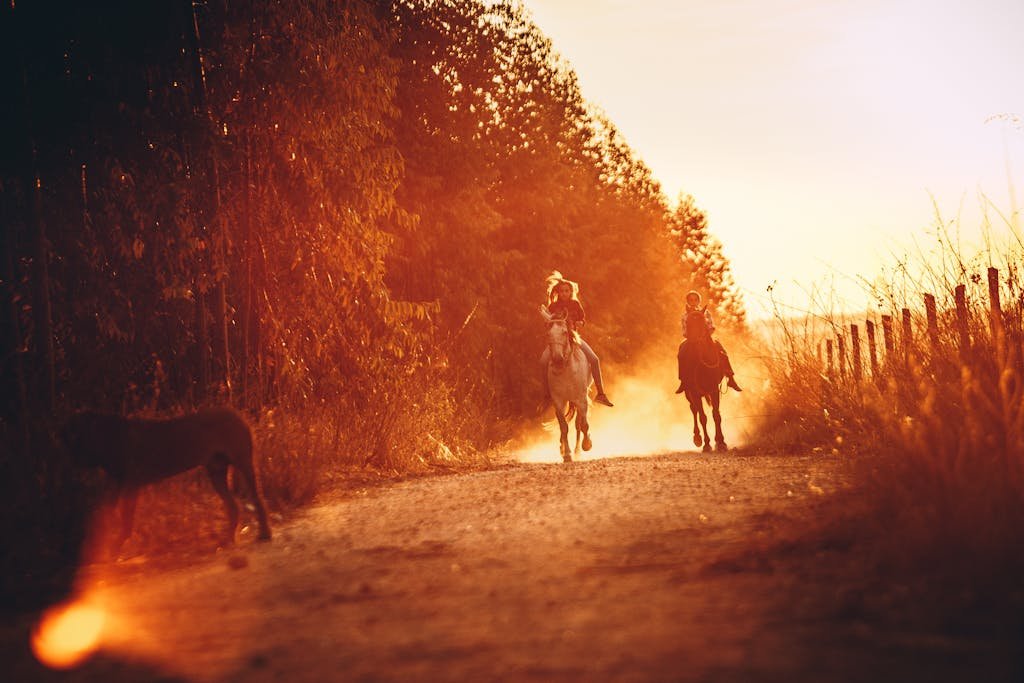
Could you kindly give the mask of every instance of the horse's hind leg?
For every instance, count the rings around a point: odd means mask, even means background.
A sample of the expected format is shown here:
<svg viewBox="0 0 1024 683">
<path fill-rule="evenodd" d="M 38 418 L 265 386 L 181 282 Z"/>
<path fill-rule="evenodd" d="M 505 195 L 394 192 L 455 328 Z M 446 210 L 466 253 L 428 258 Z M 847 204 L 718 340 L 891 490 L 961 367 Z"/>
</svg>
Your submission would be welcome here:
<svg viewBox="0 0 1024 683">
<path fill-rule="evenodd" d="M 214 489 L 223 501 L 228 517 L 228 531 L 225 541 L 229 546 L 234 544 L 237 532 L 239 516 L 238 506 L 228 486 L 227 477 L 229 462 L 226 457 L 219 455 L 213 458 L 206 466 L 207 471 Z"/>
</svg>

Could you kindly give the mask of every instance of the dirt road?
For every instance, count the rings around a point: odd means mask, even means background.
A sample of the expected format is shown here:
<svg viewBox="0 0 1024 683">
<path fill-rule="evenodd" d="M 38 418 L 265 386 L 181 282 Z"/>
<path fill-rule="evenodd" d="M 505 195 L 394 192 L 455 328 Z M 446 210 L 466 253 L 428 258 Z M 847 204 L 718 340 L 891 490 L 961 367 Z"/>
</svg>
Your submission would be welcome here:
<svg viewBox="0 0 1024 683">
<path fill-rule="evenodd" d="M 618 458 L 563 465 L 518 465 L 491 471 L 429 478 L 347 493 L 278 528 L 271 544 L 252 544 L 185 568 L 122 567 L 93 590 L 109 612 L 100 654 L 70 673 L 51 673 L 21 659 L 13 664 L 17 680 L 361 681 L 651 681 L 872 680 L 880 673 L 907 671 L 916 654 L 947 651 L 942 643 L 891 650 L 859 624 L 822 626 L 801 603 L 803 575 L 767 553 L 785 527 L 827 501 L 842 471 L 835 457 L 671 454 L 644 458 Z M 924 672 L 945 668 L 948 658 L 934 658 Z"/>
</svg>

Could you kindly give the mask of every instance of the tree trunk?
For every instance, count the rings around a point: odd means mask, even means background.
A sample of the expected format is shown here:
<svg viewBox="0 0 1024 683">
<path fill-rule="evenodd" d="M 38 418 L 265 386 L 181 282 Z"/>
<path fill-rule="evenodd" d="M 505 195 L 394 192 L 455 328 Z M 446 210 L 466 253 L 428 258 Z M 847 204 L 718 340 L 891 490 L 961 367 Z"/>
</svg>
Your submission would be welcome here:
<svg viewBox="0 0 1024 683">
<path fill-rule="evenodd" d="M 5 396 L 2 408 L 3 420 L 13 425 L 20 425 L 20 443 L 11 443 L 12 450 L 20 454 L 26 453 L 29 441 L 29 404 L 23 354 L 25 340 L 20 318 L 17 297 L 15 258 L 15 235 L 11 218 L 6 211 L 9 200 L 4 196 L 6 188 L 0 186 L 0 206 L 5 210 L 0 220 L 4 224 L 2 250 L 0 257 L 0 274 L 3 284 L 2 294 L 6 304 L 2 323 L 0 327 L 0 384 L 15 388 L 13 392 Z"/>
<path fill-rule="evenodd" d="M 33 393 L 41 399 L 40 409 L 51 415 L 55 408 L 55 350 L 53 334 L 50 292 L 49 267 L 50 248 L 46 233 L 46 227 L 43 210 L 42 181 L 39 165 L 33 114 L 33 107 L 28 73 L 23 52 L 23 44 L 19 44 L 17 56 L 21 78 L 23 115 L 22 132 L 22 182 L 25 192 L 27 225 L 29 230 L 30 256 L 31 307 L 33 320 L 32 345 L 37 367 L 41 369 L 41 377 L 35 384 Z"/>
<path fill-rule="evenodd" d="M 221 217 L 220 185 L 215 136 L 209 133 L 214 129 L 207 96 L 205 66 L 198 13 L 195 0 L 188 0 L 191 20 L 191 29 L 189 36 L 192 60 L 195 99 L 194 114 L 197 120 L 203 157 L 204 192 L 199 195 L 205 219 L 203 223 L 209 238 L 210 253 L 206 275 L 213 277 L 215 304 L 211 313 L 215 316 L 212 341 L 215 347 L 209 349 L 210 355 L 216 347 L 222 365 L 220 379 L 226 393 L 225 399 L 230 403 L 232 396 L 231 359 L 229 333 L 229 308 L 227 298 L 228 256 L 227 252 L 228 240 L 227 227 Z"/>
</svg>

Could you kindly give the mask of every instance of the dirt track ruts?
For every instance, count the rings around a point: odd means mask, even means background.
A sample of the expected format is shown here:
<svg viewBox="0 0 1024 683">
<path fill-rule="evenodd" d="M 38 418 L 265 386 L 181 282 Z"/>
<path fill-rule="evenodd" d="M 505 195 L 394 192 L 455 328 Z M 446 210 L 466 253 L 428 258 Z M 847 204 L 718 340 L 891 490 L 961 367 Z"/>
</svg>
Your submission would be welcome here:
<svg viewBox="0 0 1024 683">
<path fill-rule="evenodd" d="M 272 544 L 249 543 L 197 565 L 171 570 L 142 568 L 108 579 L 102 589 L 111 611 L 111 632 L 99 657 L 75 672 L 40 676 L 57 680 L 135 680 L 256 681 L 639 681 L 870 680 L 892 663 L 875 649 L 867 660 L 848 633 L 819 639 L 821 625 L 804 619 L 799 604 L 802 576 L 773 561 L 770 550 L 781 529 L 828 501 L 842 469 L 833 456 L 677 455 L 619 458 L 562 465 L 519 465 L 488 471 L 420 479 L 347 493 L 278 528 Z"/>
</svg>

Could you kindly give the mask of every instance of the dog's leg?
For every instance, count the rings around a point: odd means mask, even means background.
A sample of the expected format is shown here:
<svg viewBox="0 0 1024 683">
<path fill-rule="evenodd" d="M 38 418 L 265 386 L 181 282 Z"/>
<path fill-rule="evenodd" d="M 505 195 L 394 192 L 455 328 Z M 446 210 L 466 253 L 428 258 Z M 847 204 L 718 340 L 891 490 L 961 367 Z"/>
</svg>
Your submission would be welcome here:
<svg viewBox="0 0 1024 683">
<path fill-rule="evenodd" d="M 134 488 L 126 487 L 121 490 L 117 506 L 120 518 L 120 529 L 114 545 L 112 554 L 114 560 L 119 556 L 121 548 L 131 535 L 138 496 L 138 490 Z"/>
<path fill-rule="evenodd" d="M 223 501 L 228 517 L 228 533 L 226 537 L 226 543 L 229 547 L 234 544 L 237 532 L 239 513 L 237 504 L 229 488 L 227 480 L 228 460 L 222 456 L 215 456 L 206 466 L 213 487 Z"/>
<path fill-rule="evenodd" d="M 87 564 L 116 561 L 120 543 L 119 537 L 122 532 L 123 524 L 121 501 L 121 486 L 109 480 L 93 512 L 90 527 L 83 549 L 83 556 Z"/>
<path fill-rule="evenodd" d="M 258 536 L 259 540 L 271 540 L 271 532 L 267 513 L 265 508 L 261 489 L 258 485 L 254 467 L 250 458 L 250 462 L 238 463 L 235 464 L 235 469 L 247 482 L 256 510 L 260 531 Z"/>
</svg>

